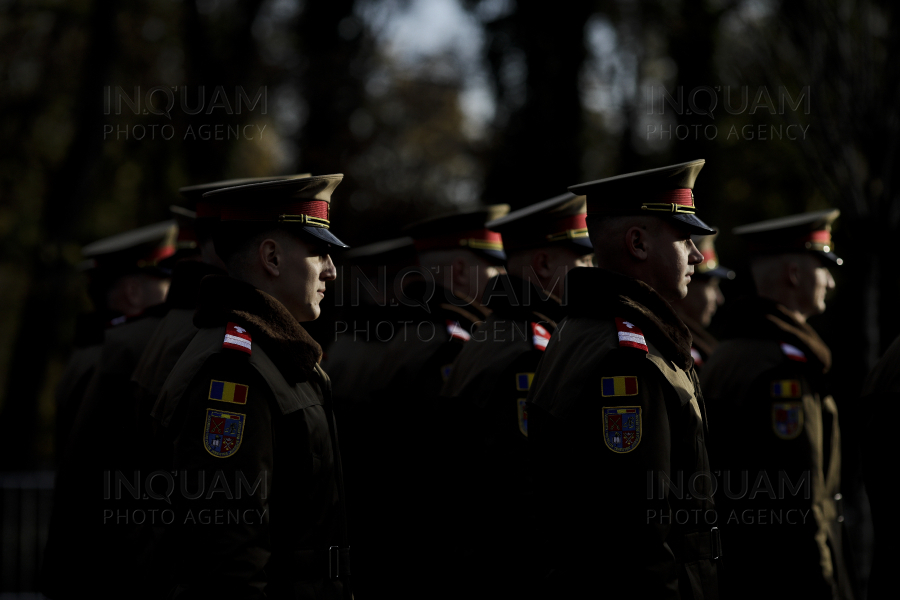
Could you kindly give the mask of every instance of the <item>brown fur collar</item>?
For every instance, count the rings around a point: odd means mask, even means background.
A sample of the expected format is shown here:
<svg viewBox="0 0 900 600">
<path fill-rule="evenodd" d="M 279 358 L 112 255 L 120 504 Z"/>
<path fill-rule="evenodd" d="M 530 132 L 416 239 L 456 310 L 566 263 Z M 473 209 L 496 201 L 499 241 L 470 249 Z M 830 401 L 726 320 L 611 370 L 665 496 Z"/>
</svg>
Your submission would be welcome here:
<svg viewBox="0 0 900 600">
<path fill-rule="evenodd" d="M 819 362 L 824 373 L 830 370 L 832 358 L 830 350 L 814 329 L 807 323 L 800 323 L 787 308 L 773 300 L 757 297 L 745 297 L 735 302 L 729 313 L 728 337 L 735 338 L 740 337 L 775 340 L 793 345 Z"/>
<path fill-rule="evenodd" d="M 251 285 L 226 276 L 211 275 L 204 278 L 200 286 L 199 306 L 194 318 L 194 324 L 200 328 L 217 327 L 229 322 L 235 322 L 246 328 L 251 336 L 253 343 L 261 345 L 286 379 L 292 383 L 314 379 L 315 368 L 322 355 L 321 347 L 303 328 L 277 299 Z"/>
<path fill-rule="evenodd" d="M 643 332 L 650 342 L 662 352 L 664 356 L 684 370 L 688 370 L 694 365 L 690 352 L 692 340 L 690 331 L 677 316 L 670 304 L 646 283 L 605 269 L 584 267 L 570 270 L 566 282 L 566 295 L 569 315 L 584 316 L 602 319 L 622 318 L 634 322 Z"/>
<path fill-rule="evenodd" d="M 557 324 L 564 316 L 560 299 L 544 291 L 540 287 L 521 278 L 502 273 L 488 281 L 482 302 L 500 318 L 522 320 L 544 320 L 540 317 L 547 318 Z"/>
<path fill-rule="evenodd" d="M 713 336 L 698 322 L 686 316 L 680 311 L 675 310 L 679 317 L 688 328 L 692 337 L 692 344 L 700 353 L 704 358 L 708 358 L 713 352 L 718 344 L 718 340 Z"/>
</svg>

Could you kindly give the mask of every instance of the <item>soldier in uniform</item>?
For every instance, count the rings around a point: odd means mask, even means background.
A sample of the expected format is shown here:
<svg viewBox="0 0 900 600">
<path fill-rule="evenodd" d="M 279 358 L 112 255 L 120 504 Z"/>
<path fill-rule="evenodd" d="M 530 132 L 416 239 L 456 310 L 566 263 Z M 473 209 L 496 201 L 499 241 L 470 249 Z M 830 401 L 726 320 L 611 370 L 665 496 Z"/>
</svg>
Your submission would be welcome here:
<svg viewBox="0 0 900 600">
<path fill-rule="evenodd" d="M 154 562 L 164 555 L 175 565 L 173 598 L 349 598 L 349 557 L 341 467 L 329 379 L 318 365 L 322 350 L 299 323 L 317 319 L 326 281 L 336 277 L 330 253 L 344 244 L 330 232 L 330 201 L 342 175 L 328 175 L 254 183 L 207 192 L 205 198 L 217 206 L 220 222 L 214 233 L 215 249 L 226 265 L 228 277 L 208 276 L 201 283 L 198 309 L 193 322 L 199 329 L 167 378 L 153 413 L 174 450 L 169 468 L 186 481 L 176 483 L 172 513 L 153 551 Z"/>
<path fill-rule="evenodd" d="M 451 579 L 468 596 L 496 597 L 520 595 L 527 587 L 527 545 L 531 534 L 524 526 L 531 503 L 531 489 L 526 457 L 527 419 L 525 400 L 532 377 L 549 340 L 563 316 L 562 298 L 565 275 L 570 268 L 590 265 L 593 250 L 586 231 L 585 198 L 567 193 L 513 212 L 485 226 L 501 234 L 508 257 L 507 272 L 489 281 L 483 302 L 492 312 L 459 353 L 442 392 L 441 413 L 467 415 L 455 422 L 445 444 L 447 472 L 456 476 L 454 485 L 447 486 L 456 496 L 453 509 L 445 511 L 450 536 L 449 555 L 457 576 Z M 497 554 L 498 547 L 511 550 Z"/>
<path fill-rule="evenodd" d="M 691 336 L 668 302 L 685 297 L 695 267 L 703 260 L 690 235 L 715 233 L 697 217 L 692 187 L 705 161 L 695 161 L 572 186 L 570 192 L 587 195 L 587 224 L 598 268 L 572 268 L 567 277 L 567 315 L 553 335 L 535 374 L 528 397 L 528 442 L 536 491 L 531 513 L 539 546 L 530 559 L 533 581 L 541 598 L 612 597 L 657 598 L 717 598 L 718 539 L 705 440 L 708 436 L 704 404 L 690 352 Z M 664 484 L 691 481 L 690 487 Z"/>
<path fill-rule="evenodd" d="M 183 206 L 172 207 L 173 212 L 182 214 L 184 219 L 180 222 L 179 233 L 188 232 L 194 241 L 193 251 L 185 254 L 182 260 L 174 264 L 172 284 L 166 299 L 165 315 L 155 329 L 131 375 L 132 392 L 135 396 L 135 409 L 140 418 L 149 415 L 167 376 L 197 331 L 193 323 L 193 316 L 197 306 L 200 283 L 206 275 L 225 275 L 225 266 L 214 249 L 213 232 L 218 220 L 217 208 L 215 204 L 202 198 L 205 193 L 223 188 L 275 180 L 308 177 L 309 173 L 275 178 L 241 178 L 183 187 L 179 191 L 183 198 Z"/>
<path fill-rule="evenodd" d="M 703 261 L 696 266 L 686 298 L 672 302 L 676 313 L 689 329 L 692 337 L 691 353 L 694 360 L 695 369 L 699 372 L 719 342 L 707 330 L 718 309 L 724 302 L 724 297 L 719 288 L 720 279 L 734 279 L 734 272 L 720 265 L 714 246 L 715 235 L 692 236 L 693 241 L 703 256 Z"/>
<path fill-rule="evenodd" d="M 360 424 L 350 445 L 356 460 L 355 503 L 354 552 L 360 556 L 361 568 L 355 571 L 363 590 L 382 590 L 393 585 L 400 573 L 412 584 L 394 594 L 416 597 L 422 586 L 435 579 L 440 560 L 435 556 L 437 544 L 430 544 L 428 553 L 415 551 L 423 535 L 432 540 L 443 516 L 437 512 L 443 503 L 437 491 L 436 454 L 441 436 L 438 429 L 450 424 L 450 417 L 436 413 L 436 399 L 458 353 L 488 313 L 479 303 L 489 279 L 498 273 L 505 259 L 500 235 L 487 229 L 485 223 L 508 213 L 508 205 L 500 205 L 435 217 L 410 225 L 404 233 L 413 239 L 418 266 L 400 271 L 394 284 L 399 290 L 397 324 L 389 341 L 379 342 L 380 352 L 357 356 L 357 364 L 344 360 L 343 374 L 363 373 L 358 389 L 352 391 L 351 421 Z"/>
<path fill-rule="evenodd" d="M 416 262 L 412 237 L 400 237 L 353 248 L 339 255 L 342 265 L 341 274 L 346 277 L 334 289 L 343 309 L 335 324 L 334 339 L 326 349 L 323 365 L 334 378 L 334 395 L 338 404 L 355 404 L 357 400 L 364 403 L 368 393 L 382 376 L 372 359 L 373 355 L 382 352 L 384 345 L 392 339 L 396 329 L 402 325 L 404 310 L 395 293 L 395 279 Z"/>
<path fill-rule="evenodd" d="M 97 466 L 107 459 L 117 459 L 105 442 L 120 429 L 107 430 L 91 417 L 99 417 L 105 424 L 110 415 L 96 413 L 94 406 L 99 383 L 117 375 L 112 366 L 120 360 L 136 360 L 140 342 L 148 338 L 147 324 L 156 324 L 152 316 L 164 300 L 169 284 L 169 272 L 159 264 L 174 253 L 177 230 L 174 221 L 166 221 L 100 240 L 85 247 L 83 253 L 91 262 L 92 296 L 119 316 L 109 321 L 101 342 L 82 350 L 63 375 L 59 421 L 60 443 L 64 447 L 57 473 L 52 514 L 41 577 L 43 593 L 52 598 L 76 597 L 79 593 L 70 582 L 98 563 L 108 564 L 111 572 L 106 582 L 127 580 L 131 572 L 124 558 L 122 529 L 103 520 L 103 468 Z M 116 596 L 114 585 L 95 590 L 96 597 Z M 111 345 L 120 349 L 115 353 L 108 352 Z M 129 403 L 123 401 L 117 406 L 127 408 Z"/>
<path fill-rule="evenodd" d="M 891 598 L 896 594 L 896 585 L 891 574 L 892 567 L 900 562 L 900 552 L 897 542 L 900 537 L 900 522 L 893 513 L 896 505 L 895 478 L 893 474 L 896 468 L 896 451 L 893 438 L 893 428 L 900 418 L 900 338 L 896 338 L 868 377 L 864 386 L 859 406 L 864 406 L 869 415 L 873 415 L 866 427 L 866 443 L 861 445 L 866 492 L 869 498 L 874 528 L 874 554 L 868 585 L 868 598 L 875 600 Z"/>
<path fill-rule="evenodd" d="M 55 447 L 60 458 L 85 393 L 100 359 L 105 330 L 121 325 L 131 318 L 138 316 L 148 308 L 163 302 L 169 285 L 169 273 L 157 267 L 159 261 L 175 252 L 174 241 L 176 233 L 173 222 L 168 221 L 102 239 L 85 246 L 81 251 L 85 261 L 81 266 L 89 280 L 88 289 L 94 308 L 93 312 L 79 317 L 75 335 L 75 349 L 60 380 L 56 394 L 57 410 Z"/>
<path fill-rule="evenodd" d="M 713 466 L 722 474 L 717 498 L 728 541 L 729 598 L 852 598 L 844 560 L 839 509 L 841 458 L 837 406 L 829 391 L 827 374 L 831 366 L 831 351 L 806 320 L 825 311 L 825 294 L 835 286 L 829 269 L 841 263 L 833 252 L 830 229 L 839 212 L 835 209 L 790 216 L 739 227 L 733 231 L 747 243 L 756 296 L 737 300 L 729 311 L 734 317 L 724 327 L 725 337 L 702 371 L 702 386 L 708 403 L 712 432 Z"/>
</svg>

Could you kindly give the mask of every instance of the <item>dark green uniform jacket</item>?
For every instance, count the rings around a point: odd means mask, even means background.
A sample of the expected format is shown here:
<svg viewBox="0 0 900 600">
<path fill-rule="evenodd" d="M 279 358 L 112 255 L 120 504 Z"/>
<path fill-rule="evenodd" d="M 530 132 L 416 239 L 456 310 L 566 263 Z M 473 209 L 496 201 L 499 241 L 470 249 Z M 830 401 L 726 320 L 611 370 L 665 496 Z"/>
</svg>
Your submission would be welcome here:
<svg viewBox="0 0 900 600">
<path fill-rule="evenodd" d="M 343 508 L 340 462 L 328 378 L 318 365 L 320 347 L 277 300 L 247 284 L 225 277 L 209 276 L 201 283 L 200 304 L 194 322 L 199 329 L 166 381 L 153 413 L 174 449 L 169 468 L 179 474 L 172 500 L 172 522 L 164 524 L 153 553 L 153 564 L 162 565 L 168 558 L 173 566 L 177 598 L 338 598 L 350 591 L 344 580 L 333 577 L 347 564 L 343 555 L 329 567 L 329 547 L 347 545 Z"/>
<path fill-rule="evenodd" d="M 526 399 L 529 385 L 551 335 L 562 317 L 560 301 L 520 278 L 501 275 L 488 282 L 485 303 L 492 312 L 459 353 L 442 392 L 441 413 L 455 415 L 444 442 L 445 472 L 455 476 L 453 485 L 448 486 L 446 517 L 449 555 L 445 562 L 457 575 L 448 580 L 459 584 L 460 592 L 468 597 L 518 596 L 527 589 L 530 531 L 524 526 L 531 506 L 532 485 L 526 457 L 527 423 Z"/>
<path fill-rule="evenodd" d="M 133 520 L 126 518 L 115 519 L 117 509 L 122 515 L 138 506 L 132 501 L 111 502 L 106 493 L 107 474 L 113 476 L 116 472 L 133 473 L 138 446 L 133 442 L 135 417 L 133 405 L 130 401 L 130 378 L 138 359 L 165 311 L 165 305 L 159 305 L 106 330 L 96 366 L 72 425 L 66 449 L 57 470 L 52 515 L 42 570 L 42 590 L 51 598 L 79 597 L 80 590 L 70 585 L 71 579 L 102 564 L 105 574 L 91 591 L 95 598 L 114 598 L 134 584 L 134 555 L 132 549 Z"/>
<path fill-rule="evenodd" d="M 700 373 L 706 362 L 713 353 L 719 342 L 699 323 L 679 313 L 679 317 L 688 328 L 692 339 L 691 354 L 694 361 L 695 370 Z"/>
<path fill-rule="evenodd" d="M 898 453 L 894 439 L 896 425 L 900 420 L 900 337 L 893 342 L 867 379 L 859 405 L 867 416 L 865 443 L 861 446 L 865 484 L 871 508 L 875 537 L 874 557 L 868 585 L 868 598 L 874 600 L 893 598 L 896 594 L 897 587 L 892 570 L 900 561 L 900 520 L 896 516 L 897 496 L 895 485 Z"/>
<path fill-rule="evenodd" d="M 713 467 L 721 473 L 717 498 L 727 544 L 728 598 L 848 598 L 852 596 L 844 563 L 837 497 L 840 489 L 841 457 L 837 407 L 830 393 L 826 373 L 831 365 L 831 352 L 810 325 L 798 322 L 785 307 L 764 298 L 749 298 L 732 307 L 735 318 L 727 325 L 725 338 L 702 370 L 702 385 L 709 407 Z"/>
<path fill-rule="evenodd" d="M 73 424 L 85 392 L 99 362 L 105 331 L 109 320 L 96 313 L 78 316 L 75 331 L 74 348 L 59 382 L 56 392 L 55 447 L 57 461 L 61 460 Z"/>
<path fill-rule="evenodd" d="M 529 564 L 542 598 L 608 597 L 613 598 L 717 598 L 717 535 L 710 530 L 716 522 L 705 442 L 707 434 L 704 404 L 690 354 L 690 334 L 667 302 L 645 283 L 601 269 L 575 268 L 567 276 L 567 313 L 538 367 L 529 395 L 529 448 L 534 469 L 535 501 L 531 504 L 535 533 L 542 545 Z"/>
<path fill-rule="evenodd" d="M 132 392 L 135 397 L 136 410 L 140 420 L 149 415 L 170 372 L 198 330 L 193 323 L 193 317 L 197 307 L 200 284 L 203 278 L 208 275 L 225 275 L 221 269 L 204 263 L 193 261 L 183 261 L 176 264 L 173 272 L 172 283 L 166 299 L 167 312 L 153 333 L 132 374 Z"/>
<path fill-rule="evenodd" d="M 436 411 L 436 399 L 455 358 L 486 314 L 479 306 L 465 304 L 442 287 L 431 287 L 416 281 L 403 289 L 404 302 L 418 301 L 420 305 L 392 307 L 347 318 L 357 323 L 390 320 L 393 328 L 389 336 L 384 325 L 379 330 L 381 340 L 345 334 L 343 345 L 330 347 L 328 364 L 334 364 L 345 381 L 340 385 L 341 396 L 353 427 L 348 438 L 350 470 L 353 474 L 354 588 L 361 596 L 380 596 L 389 590 L 393 598 L 419 598 L 424 585 L 433 585 L 437 575 L 435 528 L 444 518 L 437 513 L 443 498 L 436 498 L 436 452 L 443 438 L 439 430 L 452 420 Z M 406 584 L 397 588 L 397 579 L 402 577 Z"/>
</svg>

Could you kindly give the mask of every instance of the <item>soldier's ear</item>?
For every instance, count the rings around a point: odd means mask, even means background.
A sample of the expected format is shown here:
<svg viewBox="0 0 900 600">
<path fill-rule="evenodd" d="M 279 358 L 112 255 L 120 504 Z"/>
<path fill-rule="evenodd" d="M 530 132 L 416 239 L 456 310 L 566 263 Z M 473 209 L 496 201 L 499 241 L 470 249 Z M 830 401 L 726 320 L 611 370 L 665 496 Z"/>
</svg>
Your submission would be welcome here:
<svg viewBox="0 0 900 600">
<path fill-rule="evenodd" d="M 257 250 L 259 263 L 264 271 L 269 275 L 277 277 L 280 273 L 281 266 L 283 261 L 282 250 L 277 241 L 271 238 L 265 238 L 259 245 Z"/>
<path fill-rule="evenodd" d="M 636 225 L 631 227 L 626 231 L 624 242 L 629 255 L 638 260 L 643 261 L 647 259 L 649 255 L 649 237 L 648 230 L 640 226 Z"/>
<path fill-rule="evenodd" d="M 791 287 L 799 287 L 801 280 L 801 267 L 796 260 L 786 260 L 784 263 L 784 277 Z"/>
<path fill-rule="evenodd" d="M 542 282 L 553 274 L 551 269 L 549 252 L 544 249 L 538 249 L 532 254 L 531 266 L 532 270 Z"/>
</svg>

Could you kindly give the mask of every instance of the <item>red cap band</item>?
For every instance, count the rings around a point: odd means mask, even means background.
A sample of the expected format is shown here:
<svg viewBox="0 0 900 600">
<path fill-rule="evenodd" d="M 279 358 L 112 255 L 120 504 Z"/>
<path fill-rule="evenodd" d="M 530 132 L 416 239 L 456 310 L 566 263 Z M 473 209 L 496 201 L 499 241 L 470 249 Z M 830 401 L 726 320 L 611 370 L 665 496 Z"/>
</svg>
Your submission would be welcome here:
<svg viewBox="0 0 900 600">
<path fill-rule="evenodd" d="M 423 239 L 414 240 L 415 249 L 420 252 L 428 250 L 441 249 L 453 249 L 463 247 L 469 247 L 475 249 L 484 249 L 499 250 L 503 249 L 501 234 L 486 229 L 482 229 Z"/>
<path fill-rule="evenodd" d="M 290 215 L 295 216 L 304 215 L 328 221 L 329 205 L 328 201 L 300 201 L 271 206 L 246 207 L 222 206 L 220 210 L 220 220 L 225 221 L 237 220 L 242 221 L 276 221 L 283 215 Z M 200 209 L 198 205 L 198 218 L 200 215 Z"/>
<path fill-rule="evenodd" d="M 660 203 L 665 203 L 676 204 L 684 206 L 694 206 L 694 198 L 692 190 L 688 189 L 675 189 L 662 194 L 654 201 Z"/>
</svg>

